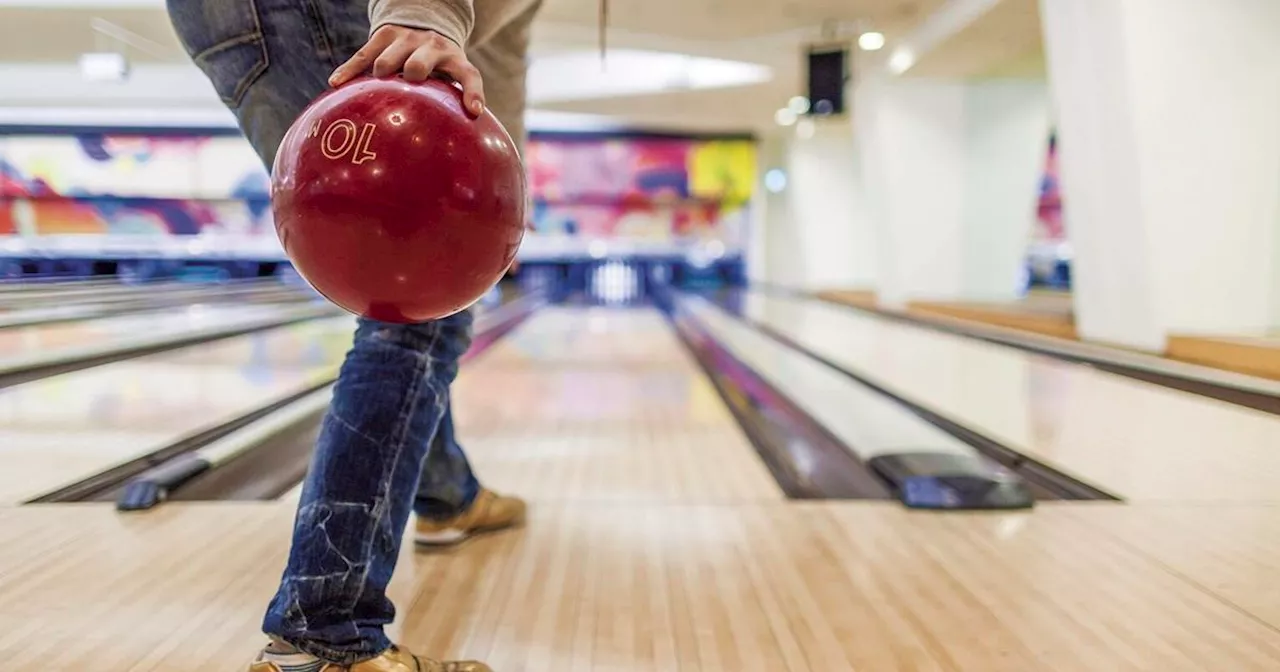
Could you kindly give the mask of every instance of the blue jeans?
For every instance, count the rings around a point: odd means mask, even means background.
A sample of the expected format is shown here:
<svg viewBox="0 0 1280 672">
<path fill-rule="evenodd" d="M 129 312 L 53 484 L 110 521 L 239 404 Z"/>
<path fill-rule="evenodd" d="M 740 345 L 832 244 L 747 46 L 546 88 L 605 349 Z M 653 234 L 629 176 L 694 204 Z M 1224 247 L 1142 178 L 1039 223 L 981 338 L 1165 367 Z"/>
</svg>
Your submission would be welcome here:
<svg viewBox="0 0 1280 672">
<path fill-rule="evenodd" d="M 348 664 L 373 657 L 391 645 L 383 627 L 394 620 L 394 607 L 384 592 L 393 573 L 411 508 L 425 516 L 445 518 L 470 506 L 480 487 L 453 433 L 448 390 L 457 373 L 459 359 L 470 345 L 472 316 L 467 311 L 441 320 L 411 326 L 361 320 L 341 370 L 303 489 L 295 521 L 290 556 L 278 590 L 265 615 L 263 631 L 327 661 Z M 363 45 L 368 36 L 367 0 L 168 0 L 169 13 L 180 39 L 227 106 L 236 114 L 241 128 L 269 169 L 284 133 L 306 105 L 326 89 L 328 74 Z"/>
</svg>

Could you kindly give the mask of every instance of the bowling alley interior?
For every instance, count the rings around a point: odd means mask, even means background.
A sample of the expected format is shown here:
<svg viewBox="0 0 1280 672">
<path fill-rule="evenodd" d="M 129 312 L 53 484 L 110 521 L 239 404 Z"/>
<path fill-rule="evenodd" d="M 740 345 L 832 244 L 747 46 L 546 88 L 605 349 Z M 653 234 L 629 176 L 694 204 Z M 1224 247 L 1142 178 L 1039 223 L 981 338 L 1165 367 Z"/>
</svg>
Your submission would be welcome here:
<svg viewBox="0 0 1280 672">
<path fill-rule="evenodd" d="M 1273 0 L 780 0 L 540 0 L 516 66 L 490 66 L 489 43 L 432 40 L 478 63 L 489 108 L 476 117 L 463 106 L 469 83 L 438 68 L 425 83 L 404 72 L 321 90 L 281 143 L 260 140 L 261 120 L 236 109 L 294 74 L 274 50 L 270 11 L 321 21 L 343 12 L 374 45 L 364 0 L 0 0 L 0 667 L 12 670 L 142 672 L 519 672 L 1280 671 L 1280 3 Z M 423 657 L 416 665 L 330 659 L 270 629 L 269 604 L 308 545 L 294 542 L 324 496 L 369 469 L 382 436 L 400 437 L 407 480 L 375 495 L 390 566 L 385 638 Z M 428 544 L 414 509 L 447 434 L 484 489 L 520 516 Z M 179 13 L 220 26 L 236 10 L 258 27 L 222 43 L 245 58 L 233 86 L 203 71 L 223 47 L 199 51 L 176 28 Z M 390 334 L 438 334 L 467 317 L 451 383 L 433 352 L 358 370 L 361 349 L 391 348 Z M 422 434 L 343 418 L 417 398 L 437 411 Z M 481 21 L 508 0 L 398 0 L 425 11 L 460 2 Z M 332 540 L 365 532 L 335 513 L 321 525 Z M 253 662 L 278 644 L 311 664 Z M 360 100 L 394 111 L 362 122 Z"/>
</svg>

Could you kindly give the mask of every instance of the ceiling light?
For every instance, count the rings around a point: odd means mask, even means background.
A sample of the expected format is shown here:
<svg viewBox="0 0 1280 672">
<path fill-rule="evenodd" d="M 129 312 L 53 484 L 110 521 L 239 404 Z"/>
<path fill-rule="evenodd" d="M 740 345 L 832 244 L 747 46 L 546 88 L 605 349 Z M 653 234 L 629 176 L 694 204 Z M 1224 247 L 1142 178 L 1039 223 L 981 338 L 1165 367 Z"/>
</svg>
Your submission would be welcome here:
<svg viewBox="0 0 1280 672">
<path fill-rule="evenodd" d="M 895 51 L 891 57 L 889 63 L 889 68 L 893 74 L 901 74 L 912 67 L 915 63 L 915 54 L 908 49 L 903 48 Z"/>
<path fill-rule="evenodd" d="M 861 49 L 865 51 L 876 51 L 884 47 L 886 41 L 885 37 L 882 33 L 873 31 L 861 34 L 858 39 L 858 44 Z"/>
<path fill-rule="evenodd" d="M 809 111 L 810 107 L 810 102 L 808 98 L 804 96 L 796 96 L 791 98 L 788 104 L 788 108 L 797 115 L 803 114 Z"/>
<path fill-rule="evenodd" d="M 90 81 L 123 81 L 128 76 L 129 66 L 123 54 L 111 52 L 83 53 L 78 60 L 81 74 L 84 79 Z"/>
</svg>

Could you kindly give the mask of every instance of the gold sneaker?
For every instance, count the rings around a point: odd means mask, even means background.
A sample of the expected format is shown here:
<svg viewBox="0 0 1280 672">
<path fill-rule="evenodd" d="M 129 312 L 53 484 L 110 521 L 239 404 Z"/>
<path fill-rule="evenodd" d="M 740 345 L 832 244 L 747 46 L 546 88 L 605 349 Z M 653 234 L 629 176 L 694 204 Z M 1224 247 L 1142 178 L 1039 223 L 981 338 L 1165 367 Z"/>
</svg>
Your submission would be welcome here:
<svg viewBox="0 0 1280 672">
<path fill-rule="evenodd" d="M 464 512 L 448 520 L 432 520 L 421 517 L 417 518 L 415 530 L 415 542 L 427 546 L 438 546 L 455 544 L 465 540 L 476 534 L 495 531 L 522 524 L 526 513 L 526 503 L 519 498 L 500 495 L 489 490 L 482 489 L 471 506 Z"/>
<path fill-rule="evenodd" d="M 415 655 L 395 645 L 377 657 L 349 666 L 323 662 L 313 656 L 301 653 L 289 654 L 268 654 L 264 652 L 247 668 L 249 672 L 493 672 L 492 668 L 483 663 L 475 661 L 439 661 Z"/>
</svg>

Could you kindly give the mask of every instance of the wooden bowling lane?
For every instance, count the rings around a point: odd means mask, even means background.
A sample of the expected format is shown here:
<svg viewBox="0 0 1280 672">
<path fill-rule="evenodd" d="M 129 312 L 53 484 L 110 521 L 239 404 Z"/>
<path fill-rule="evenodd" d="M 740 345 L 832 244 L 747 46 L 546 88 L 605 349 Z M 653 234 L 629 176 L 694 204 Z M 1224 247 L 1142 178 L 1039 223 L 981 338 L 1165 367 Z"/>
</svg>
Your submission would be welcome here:
<svg viewBox="0 0 1280 672">
<path fill-rule="evenodd" d="M 50 292 L 64 292 L 69 293 L 83 291 L 112 291 L 129 286 L 114 278 L 77 279 L 71 278 L 55 280 L 33 281 L 21 281 L 14 279 L 0 280 L 0 300 Z M 172 283 L 157 282 L 150 285 L 157 287 L 167 286 Z"/>
<path fill-rule="evenodd" d="M 120 284 L 119 279 L 115 277 L 99 277 L 56 276 L 36 279 L 28 279 L 6 278 L 0 279 L 0 294 L 29 291 L 43 288 L 48 289 L 75 287 L 106 287 Z"/>
<path fill-rule="evenodd" d="M 256 317 L 271 312 L 275 306 L 223 306 L 185 305 L 158 312 L 131 313 L 75 322 L 64 322 L 17 327 L 0 330 L 0 361 L 58 348 L 125 339 L 144 333 L 160 335 L 166 333 L 197 329 L 220 323 L 231 317 Z"/>
<path fill-rule="evenodd" d="M 186 305 L 243 303 L 294 302 L 317 298 L 308 290 L 292 287 L 276 282 L 259 282 L 234 285 L 185 285 L 168 291 L 137 292 L 123 295 L 88 294 L 77 300 L 61 297 L 5 303 L 0 300 L 0 328 L 106 316 L 112 313 L 137 312 Z"/>
<path fill-rule="evenodd" d="M 333 374 L 349 346 L 354 319 L 344 317 L 301 323 L 211 343 L 82 370 L 0 389 L 0 504 L 20 502 L 81 479 L 161 447 L 207 427 L 214 426 Z"/>
<path fill-rule="evenodd" d="M 1210 583 L 1215 577 L 1240 593 L 1259 588 L 1254 605 L 1267 595 L 1280 551 L 1274 516 L 1262 528 L 1233 517 L 1180 519 L 1150 505 L 1046 505 L 1029 514 L 920 514 L 889 504 L 582 502 L 535 502 L 526 528 L 474 540 L 450 552 L 419 554 L 406 544 L 389 592 L 400 614 L 389 635 L 410 647 L 437 655 L 482 658 L 502 672 L 582 671 L 687 672 L 898 670 L 993 671 L 1059 670 L 1264 672 L 1280 668 L 1280 620 Z M 285 563 L 293 505 L 253 504 L 173 504 L 143 515 L 119 515 L 106 505 L 0 507 L 0 655 L 12 669 L 234 672 L 262 645 L 261 614 Z M 1271 574 L 1250 573 L 1239 559 L 1215 569 L 1146 545 L 1151 539 L 1180 538 L 1184 546 L 1205 530 L 1268 555 L 1251 559 Z M 1109 517 L 1124 508 L 1128 519 Z"/>
<path fill-rule="evenodd" d="M 39 306 L 60 305 L 65 306 L 92 303 L 122 303 L 169 295 L 182 296 L 197 290 L 199 286 L 191 283 L 166 282 L 162 283 L 133 285 L 119 284 L 91 284 L 69 283 L 57 286 L 31 286 L 23 289 L 0 293 L 0 310 L 18 310 Z"/>
<path fill-rule="evenodd" d="M 69 321 L 99 317 L 111 311 L 113 307 L 107 304 L 73 304 L 69 305 L 51 305 L 27 309 L 6 310 L 0 307 L 0 329 L 4 329 L 17 326 L 64 321 Z"/>
<path fill-rule="evenodd" d="M 219 305 L 193 304 L 165 310 L 123 314 L 87 320 L 33 325 L 0 329 L 0 374 L 62 359 L 110 351 L 141 341 L 153 343 L 190 337 L 205 331 L 217 331 L 285 320 L 288 315 L 317 314 L 322 310 L 308 305 L 285 304 Z"/>
<path fill-rule="evenodd" d="M 464 369 L 453 390 L 459 439 L 477 470 L 492 486 L 517 491 L 540 501 L 582 500 L 602 502 L 779 500 L 783 494 L 712 387 L 656 310 L 546 308 Z"/>
<path fill-rule="evenodd" d="M 1029 456 L 1130 501 L 1280 503 L 1280 417 L 1003 346 L 888 321 L 822 302 L 751 293 L 744 304 L 748 315 L 877 384 Z"/>
<path fill-rule="evenodd" d="M 56 304 L 66 305 L 76 303 L 114 302 L 160 297 L 185 298 L 212 291 L 235 293 L 276 289 L 286 290 L 295 289 L 273 278 L 250 278 L 218 283 L 171 281 L 159 281 L 135 284 L 90 282 L 74 282 L 70 283 L 21 285 L 7 292 L 0 292 L 0 306 L 9 307 L 36 304 Z"/>
</svg>

